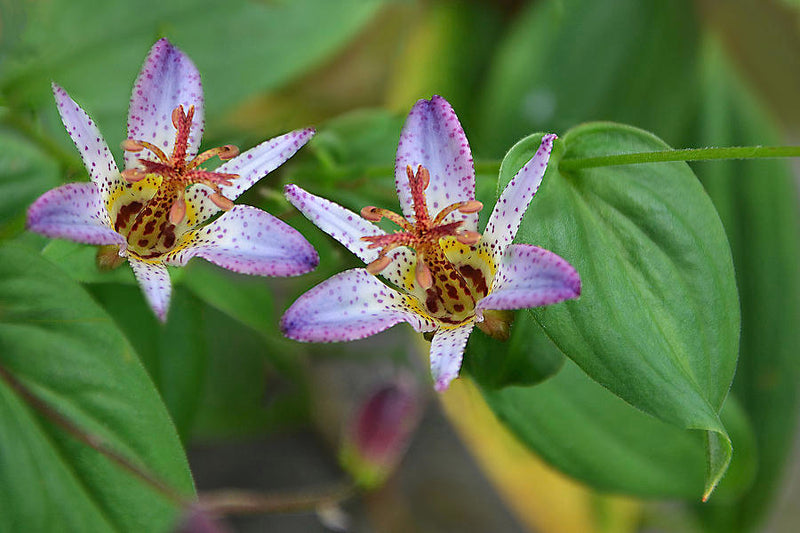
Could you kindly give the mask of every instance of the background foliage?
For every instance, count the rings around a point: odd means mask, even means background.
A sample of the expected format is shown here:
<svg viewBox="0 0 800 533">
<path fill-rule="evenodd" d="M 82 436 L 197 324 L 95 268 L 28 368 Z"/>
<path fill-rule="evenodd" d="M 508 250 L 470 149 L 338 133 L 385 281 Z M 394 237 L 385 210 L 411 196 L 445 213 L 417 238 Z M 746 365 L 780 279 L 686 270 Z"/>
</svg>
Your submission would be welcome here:
<svg viewBox="0 0 800 533">
<path fill-rule="evenodd" d="M 462 445 L 431 402 L 416 439 L 394 482 L 347 505 L 358 531 L 526 531 L 630 531 L 650 526 L 669 531 L 752 531 L 783 524 L 774 510 L 785 482 L 799 414 L 800 233 L 796 179 L 786 161 L 741 161 L 644 165 L 562 173 L 556 162 L 593 154 L 692 146 L 797 143 L 799 13 L 794 2 L 686 0 L 667 2 L 564 0 L 481 2 L 326 1 L 138 2 L 0 1 L 0 241 L 0 365 L 59 412 L 189 496 L 195 492 L 184 448 L 200 491 L 226 484 L 295 489 L 343 476 L 333 462 L 340 429 L 352 407 L 375 384 L 408 375 L 427 392 L 427 369 L 405 326 L 366 342 L 321 346 L 295 344 L 280 337 L 276 321 L 295 296 L 357 261 L 293 210 L 279 192 L 290 181 L 356 210 L 367 204 L 396 207 L 391 168 L 404 115 L 416 99 L 440 93 L 454 104 L 478 163 L 478 197 L 489 206 L 537 142 L 536 132 L 555 131 L 562 140 L 518 239 L 552 249 L 579 267 L 585 288 L 581 301 L 518 314 L 511 341 L 501 344 L 474 332 L 464 366 L 470 380 L 442 397 L 446 412 L 493 485 L 476 472 L 465 495 L 453 488 L 475 464 L 467 455 L 452 463 Z M 245 279 L 199 261 L 178 272 L 168 323 L 161 327 L 148 310 L 127 266 L 107 274 L 96 271 L 92 247 L 40 238 L 24 231 L 24 210 L 38 195 L 62 183 L 87 179 L 78 155 L 61 125 L 49 92 L 51 80 L 60 84 L 95 118 L 111 147 L 123 139 L 131 84 L 151 43 L 165 35 L 194 59 L 203 77 L 207 105 L 206 146 L 234 143 L 244 149 L 286 130 L 314 124 L 320 133 L 294 159 L 239 200 L 265 209 L 296 226 L 318 249 L 323 260 L 316 272 L 294 280 Z M 65 530 L 167 530 L 179 514 L 173 504 L 42 418 L 5 381 L 0 386 L 0 529 L 51 530 L 56 518 Z M 234 521 L 237 529 L 323 530 L 316 517 Z M 275 465 L 249 480 L 262 454 L 282 456 L 289 473 Z M 732 449 L 732 462 L 709 503 L 699 504 L 700 496 L 725 470 Z M 515 462 L 492 463 L 485 450 L 504 449 Z M 427 501 L 408 495 L 437 486 Z M 500 421 L 478 417 L 486 403 Z M 231 462 L 236 455 L 251 459 L 250 467 Z M 564 481 L 550 467 L 580 482 Z M 436 474 L 452 485 L 435 485 Z"/>
</svg>

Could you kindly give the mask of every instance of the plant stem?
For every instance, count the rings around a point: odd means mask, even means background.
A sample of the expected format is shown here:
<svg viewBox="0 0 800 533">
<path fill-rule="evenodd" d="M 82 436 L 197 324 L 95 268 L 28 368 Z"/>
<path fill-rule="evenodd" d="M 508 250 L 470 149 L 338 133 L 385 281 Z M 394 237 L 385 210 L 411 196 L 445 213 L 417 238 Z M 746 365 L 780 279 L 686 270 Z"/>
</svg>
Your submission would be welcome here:
<svg viewBox="0 0 800 533">
<path fill-rule="evenodd" d="M 235 489 L 227 489 L 218 491 L 203 493 L 199 496 L 200 508 L 214 514 L 240 514 L 284 513 L 314 510 L 321 506 L 338 503 L 352 496 L 355 492 L 354 485 L 342 483 L 318 490 L 293 494 L 265 494 Z"/>
<path fill-rule="evenodd" d="M 192 504 L 189 499 L 178 492 L 155 475 L 109 447 L 99 436 L 90 434 L 86 432 L 35 394 L 4 367 L 0 365 L 0 378 L 8 385 L 32 408 L 52 423 L 65 431 L 77 440 L 90 447 L 139 479 L 176 504 L 182 506 Z"/>
<path fill-rule="evenodd" d="M 800 146 L 779 146 L 775 147 L 753 146 L 746 147 L 719 147 L 688 149 L 681 149 L 623 154 L 618 154 L 584 158 L 562 159 L 559 163 L 559 169 L 568 171 L 589 168 L 646 163 L 685 161 L 693 161 L 766 158 L 800 157 Z"/>
</svg>

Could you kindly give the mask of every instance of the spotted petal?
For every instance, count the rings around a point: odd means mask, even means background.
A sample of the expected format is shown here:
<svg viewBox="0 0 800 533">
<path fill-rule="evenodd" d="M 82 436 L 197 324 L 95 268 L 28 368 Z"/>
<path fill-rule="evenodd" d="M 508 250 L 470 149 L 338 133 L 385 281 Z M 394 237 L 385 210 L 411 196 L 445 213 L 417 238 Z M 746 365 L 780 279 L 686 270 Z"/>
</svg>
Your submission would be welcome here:
<svg viewBox="0 0 800 533">
<path fill-rule="evenodd" d="M 441 96 L 435 96 L 430 100 L 419 100 L 409 114 L 402 131 L 398 147 L 395 168 L 396 185 L 403 212 L 406 218 L 413 219 L 414 211 L 412 198 L 407 176 L 407 165 L 415 171 L 420 164 L 430 171 L 430 184 L 426 191 L 426 202 L 431 218 L 445 207 L 459 201 L 474 200 L 475 188 L 474 167 L 469 145 L 458 118 L 449 103 Z M 444 221 L 464 220 L 466 229 L 477 231 L 478 213 L 465 214 L 454 211 Z"/>
<path fill-rule="evenodd" d="M 519 228 L 523 216 L 540 185 L 545 172 L 556 135 L 550 134 L 544 136 L 540 146 L 535 154 L 517 173 L 508 184 L 498 199 L 484 232 L 483 242 L 495 243 L 496 252 L 501 253 L 504 247 L 512 242 Z"/>
<path fill-rule="evenodd" d="M 378 257 L 379 250 L 367 248 L 369 244 L 360 237 L 386 234 L 382 229 L 346 208 L 321 197 L 312 194 L 293 184 L 284 187 L 285 194 L 290 203 L 321 229 L 338 241 L 365 263 L 370 263 Z M 408 288 L 408 281 L 414 277 L 406 275 L 411 265 L 415 264 L 412 252 L 404 248 L 399 248 L 389 253 L 393 261 L 380 274 L 397 286 Z"/>
<path fill-rule="evenodd" d="M 64 89 L 53 83 L 52 88 L 60 116 L 66 129 L 79 151 L 93 183 L 97 186 L 101 199 L 106 202 L 111 191 L 115 190 L 123 183 L 117 166 L 110 151 L 97 126 L 82 108 L 70 98 Z"/>
<path fill-rule="evenodd" d="M 190 106 L 195 106 L 194 116 L 190 132 L 187 155 L 190 158 L 197 154 L 202 135 L 204 122 L 203 92 L 199 73 L 189 57 L 165 39 L 161 39 L 153 45 L 135 82 L 129 107 L 128 120 L 128 138 L 150 142 L 159 148 L 169 152 L 175 141 L 175 128 L 172 122 L 172 111 L 181 104 L 187 111 Z M 125 152 L 125 168 L 132 168 L 139 165 L 139 158 L 154 158 L 147 149 L 139 153 Z"/>
<path fill-rule="evenodd" d="M 489 295 L 477 303 L 476 310 L 492 309 L 505 310 L 528 308 L 552 304 L 578 297 L 581 291 L 581 283 L 579 275 L 572 265 L 555 253 L 535 246 L 524 244 L 515 244 L 507 247 L 499 266 Z"/>
<path fill-rule="evenodd" d="M 431 372 L 434 382 L 435 389 L 439 392 L 446 390 L 453 379 L 457 377 L 460 369 L 464 351 L 468 338 L 473 328 L 473 322 L 464 325 L 452 328 L 443 327 L 437 330 L 432 340 L 430 354 Z"/>
<path fill-rule="evenodd" d="M 363 269 L 352 269 L 333 276 L 305 293 L 286 311 L 281 320 L 281 329 L 286 336 L 295 340 L 310 342 L 322 342 L 345 341 L 364 338 L 382 331 L 402 321 L 408 322 L 416 331 L 428 331 L 436 327 L 431 321 L 413 311 L 408 304 L 405 296 L 387 286 Z"/>
<path fill-rule="evenodd" d="M 258 181 L 277 168 L 295 154 L 316 132 L 311 128 L 293 131 L 266 141 L 247 151 L 217 168 L 214 172 L 237 174 L 238 178 L 234 179 L 232 186 L 221 186 L 222 194 L 233 201 Z M 190 207 L 190 211 L 197 213 L 197 220 L 191 223 L 195 225 L 200 224 L 221 210 L 208 197 L 213 191 L 205 185 L 194 185 L 187 193 L 186 200 Z"/>
<path fill-rule="evenodd" d="M 186 235 L 176 249 L 165 257 L 165 263 L 175 266 L 183 266 L 195 255 L 235 272 L 254 275 L 275 276 L 290 276 L 302 274 L 313 270 L 319 262 L 318 254 L 299 232 L 266 212 L 251 206 L 238 205 L 211 224 Z"/>
<path fill-rule="evenodd" d="M 167 268 L 163 264 L 143 261 L 131 256 L 129 260 L 136 278 L 143 292 L 148 303 L 158 317 L 162 322 L 166 321 L 166 316 L 169 304 L 171 293 L 171 284 Z"/>
<path fill-rule="evenodd" d="M 28 229 L 52 238 L 63 238 L 83 243 L 99 245 L 108 244 L 119 244 L 124 248 L 126 244 L 125 238 L 111 228 L 107 212 L 102 201 L 96 185 L 92 182 L 67 184 L 49 191 L 37 199 L 28 210 L 27 223 Z"/>
</svg>

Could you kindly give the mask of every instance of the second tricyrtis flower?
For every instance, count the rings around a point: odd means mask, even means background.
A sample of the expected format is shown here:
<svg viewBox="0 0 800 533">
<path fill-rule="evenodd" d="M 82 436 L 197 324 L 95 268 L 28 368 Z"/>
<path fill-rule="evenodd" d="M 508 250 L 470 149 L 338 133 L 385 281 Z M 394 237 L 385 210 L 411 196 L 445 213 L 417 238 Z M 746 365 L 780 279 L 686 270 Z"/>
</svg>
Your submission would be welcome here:
<svg viewBox="0 0 800 533">
<path fill-rule="evenodd" d="M 418 331 L 433 333 L 430 356 L 435 389 L 443 391 L 458 374 L 468 337 L 475 325 L 494 337 L 508 336 L 507 310 L 547 305 L 580 296 L 580 279 L 574 268 L 559 256 L 536 246 L 512 243 L 528 205 L 538 189 L 546 169 L 555 135 L 545 135 L 536 154 L 514 177 L 499 198 L 482 234 L 478 233 L 478 213 L 483 206 L 475 198 L 475 175 L 470 149 L 458 119 L 447 101 L 435 95 L 431 100 L 420 100 L 412 109 L 401 134 L 395 166 L 396 185 L 403 215 L 369 205 L 360 215 L 290 184 L 285 190 L 288 200 L 312 221 L 368 264 L 366 268 L 349 270 L 332 277 L 301 296 L 282 317 L 282 329 L 288 337 L 302 341 L 325 342 L 352 340 L 372 335 L 404 320 Z M 401 230 L 388 234 L 373 223 L 385 218 L 395 223 Z M 392 287 L 376 279 L 379 273 Z"/>
<path fill-rule="evenodd" d="M 97 255 L 100 265 L 115 266 L 127 257 L 151 307 L 162 321 L 166 316 L 171 290 L 167 266 L 183 266 L 195 255 L 233 271 L 248 274 L 277 276 L 298 275 L 312 270 L 319 262 L 315 250 L 297 231 L 267 213 L 256 208 L 232 203 L 238 196 L 293 155 L 315 132 L 311 129 L 298 130 L 269 140 L 240 155 L 236 147 L 228 145 L 198 153 L 204 120 L 203 92 L 199 74 L 191 59 L 163 38 L 152 47 L 134 86 L 128 113 L 128 139 L 121 144 L 125 152 L 125 168 L 120 172 L 96 125 L 62 88 L 54 85 L 54 94 L 63 123 L 82 156 L 92 182 L 67 184 L 43 195 L 29 208 L 28 229 L 48 236 L 104 246 Z M 203 165 L 216 156 L 224 163 L 213 171 L 203 169 Z M 209 224 L 210 219 L 221 212 L 225 213 Z"/>
</svg>

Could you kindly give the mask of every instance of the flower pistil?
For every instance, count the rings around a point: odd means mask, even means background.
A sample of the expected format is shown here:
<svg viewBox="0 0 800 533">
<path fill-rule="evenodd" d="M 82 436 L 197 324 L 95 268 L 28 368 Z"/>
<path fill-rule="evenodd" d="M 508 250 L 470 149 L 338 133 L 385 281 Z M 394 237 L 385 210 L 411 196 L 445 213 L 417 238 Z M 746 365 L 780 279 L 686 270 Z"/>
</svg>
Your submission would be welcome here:
<svg viewBox="0 0 800 533">
<path fill-rule="evenodd" d="M 233 201 L 223 195 L 220 186 L 232 186 L 232 180 L 239 178 L 238 174 L 212 172 L 198 167 L 215 156 L 224 162 L 235 157 L 240 153 L 236 146 L 228 145 L 207 150 L 186 162 L 186 157 L 190 131 L 194 114 L 194 106 L 189 106 L 187 112 L 181 104 L 172 111 L 172 122 L 176 130 L 174 147 L 170 158 L 157 146 L 144 140 L 128 139 L 121 144 L 124 150 L 135 153 L 147 150 L 153 154 L 157 160 L 143 158 L 139 160 L 143 168 L 131 168 L 121 173 L 126 182 L 133 184 L 151 175 L 161 177 L 155 195 L 145 203 L 134 201 L 120 208 L 114 222 L 114 229 L 127 237 L 128 249 L 143 259 L 157 257 L 173 249 L 176 243 L 175 227 L 183 221 L 186 216 L 185 191 L 192 184 L 203 184 L 214 191 L 208 197 L 220 209 L 227 211 L 233 207 Z"/>
</svg>

